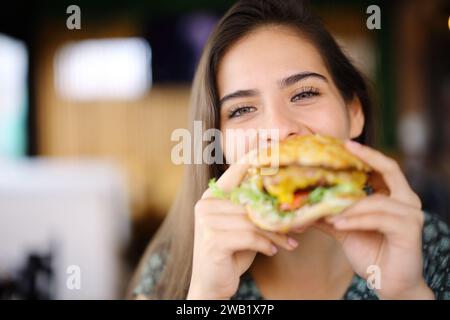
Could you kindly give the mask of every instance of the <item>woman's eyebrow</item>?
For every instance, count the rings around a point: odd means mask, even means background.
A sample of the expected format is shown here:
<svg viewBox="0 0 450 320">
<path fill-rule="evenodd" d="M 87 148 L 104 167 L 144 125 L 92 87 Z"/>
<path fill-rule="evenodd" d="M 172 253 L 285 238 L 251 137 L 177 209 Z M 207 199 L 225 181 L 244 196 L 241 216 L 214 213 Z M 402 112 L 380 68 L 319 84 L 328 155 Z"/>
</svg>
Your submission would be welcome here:
<svg viewBox="0 0 450 320">
<path fill-rule="evenodd" d="M 324 76 L 320 74 L 313 72 L 308 72 L 308 71 L 292 75 L 279 81 L 280 88 L 285 88 L 307 78 L 314 77 L 324 81 L 328 83 L 328 79 Z M 219 106 L 222 106 L 227 100 L 238 98 L 253 97 L 259 94 L 259 91 L 254 89 L 250 89 L 248 90 L 238 90 L 229 94 L 225 95 L 219 102 Z"/>
<path fill-rule="evenodd" d="M 312 77 L 317 78 L 326 82 L 328 82 L 328 79 L 324 76 L 320 74 L 313 72 L 305 71 L 307 72 L 303 72 L 296 74 L 292 75 L 279 81 L 279 87 L 281 88 L 285 88 L 290 86 L 304 79 Z"/>
<path fill-rule="evenodd" d="M 258 91 L 254 89 L 249 89 L 251 90 L 239 90 L 226 95 L 222 98 L 221 98 L 219 102 L 219 106 L 222 106 L 225 101 L 232 99 L 246 97 L 253 97 L 257 95 L 258 95 Z"/>
</svg>

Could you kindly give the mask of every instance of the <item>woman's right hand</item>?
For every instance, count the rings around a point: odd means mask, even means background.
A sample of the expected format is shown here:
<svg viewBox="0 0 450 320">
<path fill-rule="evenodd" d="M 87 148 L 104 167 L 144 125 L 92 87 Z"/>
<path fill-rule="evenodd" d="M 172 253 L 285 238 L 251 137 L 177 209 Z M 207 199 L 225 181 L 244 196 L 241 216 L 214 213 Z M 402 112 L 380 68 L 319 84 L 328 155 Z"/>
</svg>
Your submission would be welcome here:
<svg viewBox="0 0 450 320">
<path fill-rule="evenodd" d="M 286 235 L 265 231 L 257 227 L 248 219 L 245 207 L 241 205 L 235 204 L 228 200 L 217 199 L 212 196 L 210 189 L 207 189 L 200 200 L 195 205 L 195 228 L 192 271 L 190 286 L 187 299 L 230 299 L 238 289 L 240 277 L 252 264 L 257 252 L 270 256 L 276 255 L 277 245 L 288 250 L 293 250 L 297 245 L 294 239 L 290 238 Z M 245 175 L 249 166 L 244 160 L 230 166 L 217 182 L 218 186 L 227 193 L 239 184 Z"/>
</svg>

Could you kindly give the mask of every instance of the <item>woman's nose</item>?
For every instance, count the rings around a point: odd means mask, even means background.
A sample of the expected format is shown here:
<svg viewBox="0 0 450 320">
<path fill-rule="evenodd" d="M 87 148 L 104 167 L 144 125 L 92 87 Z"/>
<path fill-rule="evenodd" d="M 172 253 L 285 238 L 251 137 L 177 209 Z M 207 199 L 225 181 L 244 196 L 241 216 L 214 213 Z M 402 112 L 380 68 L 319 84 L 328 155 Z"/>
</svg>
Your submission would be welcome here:
<svg viewBox="0 0 450 320">
<path fill-rule="evenodd" d="M 312 134 L 312 131 L 298 119 L 297 119 L 288 112 L 283 111 L 278 109 L 266 113 L 265 118 L 265 128 L 267 128 L 269 132 L 268 137 L 268 141 L 277 140 L 275 139 L 283 140 L 290 136 L 297 135 L 301 135 Z"/>
</svg>

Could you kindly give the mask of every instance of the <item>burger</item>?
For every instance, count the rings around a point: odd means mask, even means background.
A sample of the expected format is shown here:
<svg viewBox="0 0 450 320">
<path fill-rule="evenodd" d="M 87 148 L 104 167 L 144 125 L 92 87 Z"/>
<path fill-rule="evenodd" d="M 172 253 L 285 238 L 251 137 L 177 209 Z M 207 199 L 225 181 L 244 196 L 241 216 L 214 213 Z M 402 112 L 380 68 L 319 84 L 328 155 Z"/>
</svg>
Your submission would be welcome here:
<svg viewBox="0 0 450 320">
<path fill-rule="evenodd" d="M 342 141 L 335 138 L 315 134 L 303 136 L 293 136 L 265 149 L 258 150 L 252 159 L 250 168 L 239 186 L 227 194 L 218 188 L 214 180 L 210 181 L 210 188 L 215 196 L 230 198 L 234 202 L 245 206 L 250 220 L 262 229 L 275 232 L 286 233 L 293 229 L 300 228 L 326 216 L 337 215 L 358 200 L 366 196 L 365 188 L 371 168 L 347 150 Z"/>
</svg>

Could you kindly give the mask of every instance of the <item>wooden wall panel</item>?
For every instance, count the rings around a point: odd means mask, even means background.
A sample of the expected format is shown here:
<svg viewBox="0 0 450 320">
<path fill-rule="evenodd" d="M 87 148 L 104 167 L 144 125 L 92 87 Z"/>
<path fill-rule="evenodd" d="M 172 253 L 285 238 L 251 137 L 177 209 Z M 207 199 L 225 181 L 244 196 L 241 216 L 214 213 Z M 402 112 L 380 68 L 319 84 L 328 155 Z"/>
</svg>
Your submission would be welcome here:
<svg viewBox="0 0 450 320">
<path fill-rule="evenodd" d="M 187 126 L 187 116 L 190 84 L 165 86 L 154 86 L 146 96 L 139 100 L 122 102 L 116 101 L 80 102 L 68 101 L 59 96 L 55 89 L 53 61 L 56 51 L 68 41 L 97 37 L 118 37 L 135 36 L 136 32 L 128 24 L 116 22 L 114 26 L 102 25 L 101 32 L 98 26 L 85 27 L 86 31 L 77 34 L 60 27 L 61 32 L 57 32 L 55 26 L 50 25 L 43 29 L 40 41 L 39 63 L 37 76 L 38 142 L 40 155 L 54 157 L 80 158 L 85 157 L 104 158 L 116 162 L 127 174 L 134 215 L 140 215 L 152 210 L 159 213 L 164 214 L 173 199 L 182 175 L 182 167 L 173 165 L 170 159 L 170 150 L 175 143 L 170 141 L 170 135 L 174 129 Z"/>
</svg>

